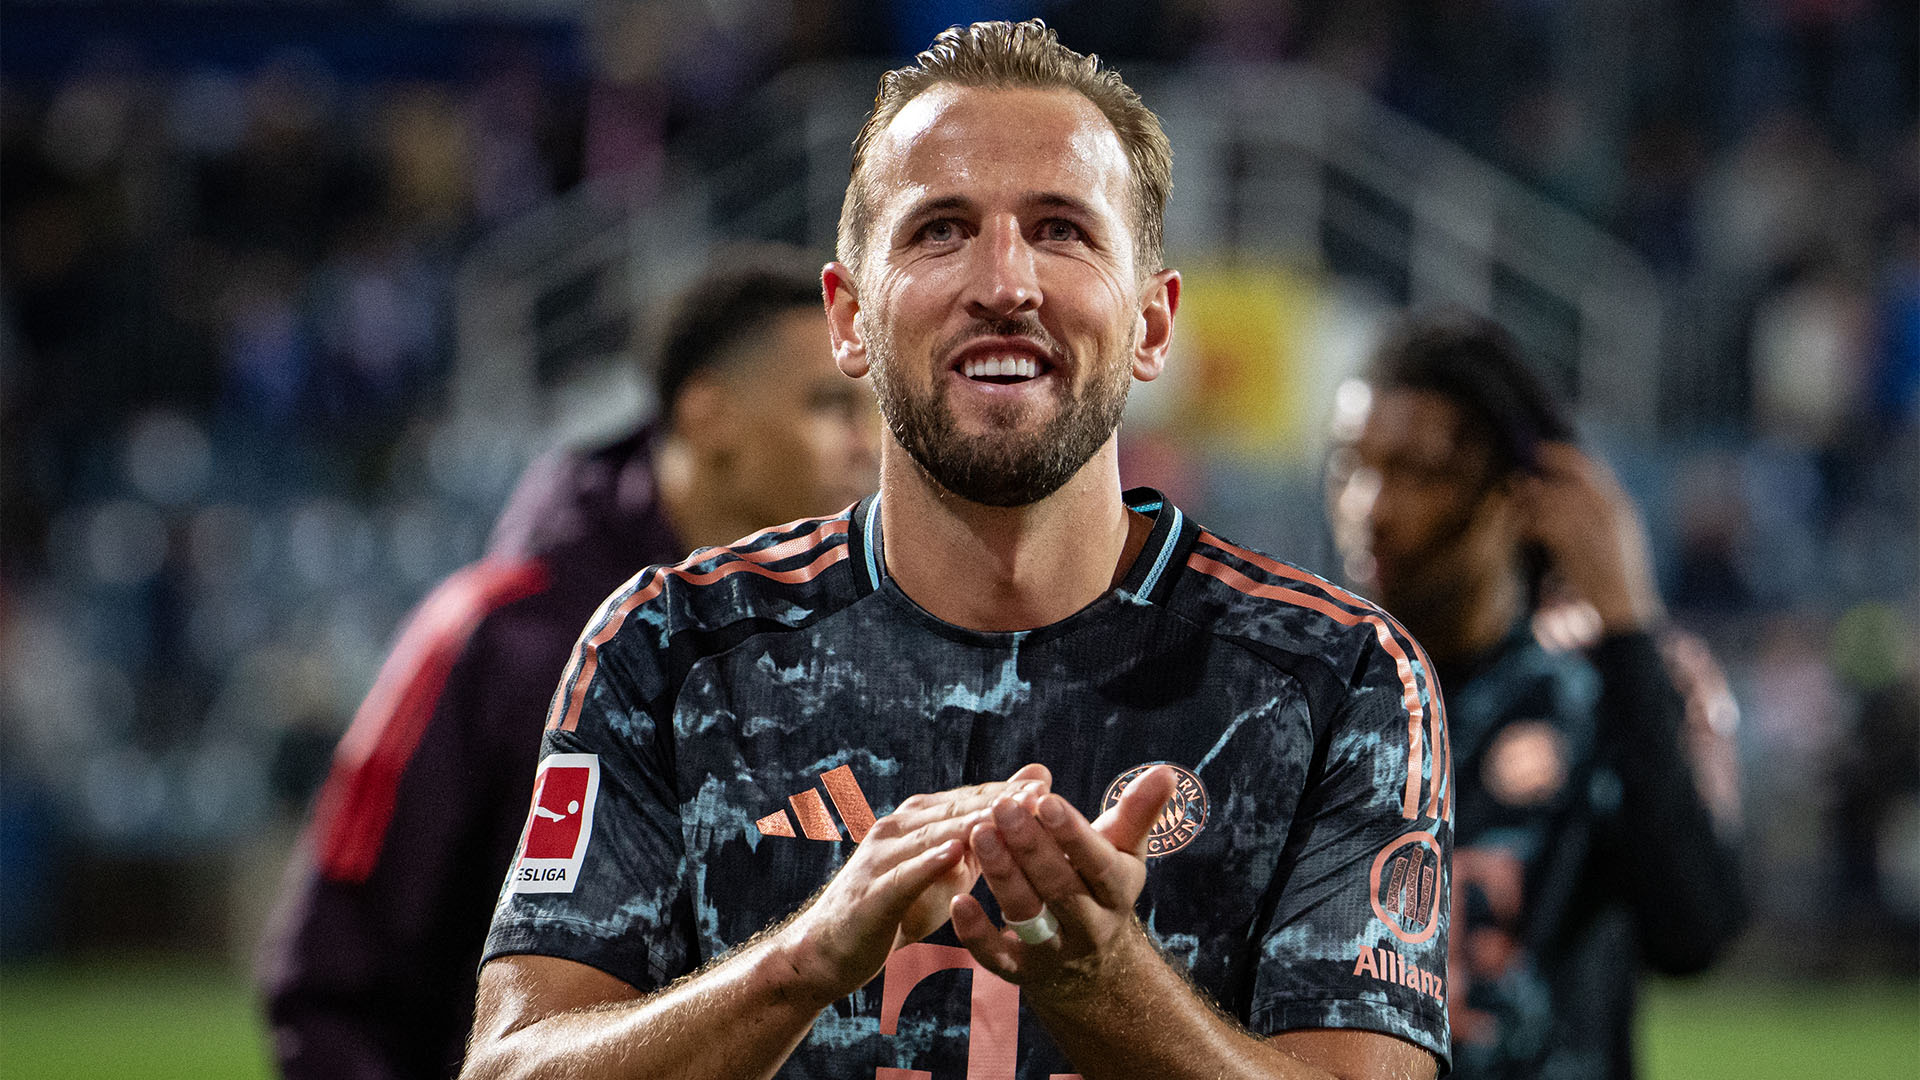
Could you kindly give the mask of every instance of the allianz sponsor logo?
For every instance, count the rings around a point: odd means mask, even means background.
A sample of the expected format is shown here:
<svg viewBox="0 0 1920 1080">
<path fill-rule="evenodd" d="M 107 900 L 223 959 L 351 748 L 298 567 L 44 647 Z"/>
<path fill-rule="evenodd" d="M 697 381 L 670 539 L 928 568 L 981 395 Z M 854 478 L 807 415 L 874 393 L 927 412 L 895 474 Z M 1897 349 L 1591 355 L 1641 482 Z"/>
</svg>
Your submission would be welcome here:
<svg viewBox="0 0 1920 1080">
<path fill-rule="evenodd" d="M 1365 975 L 1377 980 L 1406 987 L 1440 1002 L 1445 1000 L 1444 978 L 1407 961 L 1397 952 L 1385 947 L 1363 947 L 1359 951 L 1352 974 L 1356 976 Z"/>
</svg>

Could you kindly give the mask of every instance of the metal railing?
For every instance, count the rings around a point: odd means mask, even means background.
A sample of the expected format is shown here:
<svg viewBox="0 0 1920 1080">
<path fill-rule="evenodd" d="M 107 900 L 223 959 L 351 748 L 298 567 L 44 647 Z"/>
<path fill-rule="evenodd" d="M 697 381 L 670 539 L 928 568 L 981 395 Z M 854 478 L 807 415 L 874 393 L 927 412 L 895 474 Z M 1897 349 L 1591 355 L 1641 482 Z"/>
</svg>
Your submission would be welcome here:
<svg viewBox="0 0 1920 1080">
<path fill-rule="evenodd" d="M 1272 260 L 1366 282 L 1392 304 L 1457 304 L 1501 320 L 1588 417 L 1621 431 L 1646 430 L 1656 421 L 1666 312 L 1659 286 L 1641 258 L 1590 223 L 1350 86 L 1309 66 L 1128 71 L 1129 78 L 1164 119 L 1176 150 L 1175 194 L 1167 215 L 1167 245 L 1174 258 Z M 555 425 L 555 388 L 612 368 L 629 371 L 661 300 L 696 270 L 704 253 L 721 240 L 779 239 L 829 252 L 844 190 L 851 139 L 870 104 L 877 73 L 868 66 L 813 66 L 785 72 L 704 139 L 703 165 L 678 165 L 654 198 L 635 206 L 590 185 L 501 230 L 470 252 L 459 277 L 455 403 L 462 413 Z M 602 409 L 642 407 L 637 376 L 625 394 L 587 394 Z"/>
</svg>

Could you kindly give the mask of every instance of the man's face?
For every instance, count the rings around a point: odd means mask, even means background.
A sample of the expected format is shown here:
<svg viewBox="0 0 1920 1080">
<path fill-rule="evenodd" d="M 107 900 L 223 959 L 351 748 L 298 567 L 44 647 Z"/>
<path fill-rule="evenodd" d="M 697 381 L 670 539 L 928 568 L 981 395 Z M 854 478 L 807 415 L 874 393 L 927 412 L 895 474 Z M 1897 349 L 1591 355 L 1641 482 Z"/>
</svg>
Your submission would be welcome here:
<svg viewBox="0 0 1920 1080">
<path fill-rule="evenodd" d="M 1178 277 L 1165 271 L 1143 280 L 1134 264 L 1130 171 L 1124 150 L 1107 119 L 1084 96 L 1065 90 L 985 89 L 941 85 L 912 100 L 871 146 L 863 174 L 872 211 L 864 261 L 853 289 L 835 296 L 834 267 L 829 268 L 829 303 L 834 307 L 836 358 L 850 375 L 872 370 L 882 413 L 895 440 L 940 486 L 974 502 L 1004 507 L 1031 504 L 1059 489 L 1113 438 L 1132 378 L 1150 379 L 1160 372 L 1178 293 Z"/>
<path fill-rule="evenodd" d="M 1329 517 L 1347 576 L 1396 615 L 1415 623 L 1434 604 L 1459 603 L 1462 579 L 1477 578 L 1510 565 L 1514 549 L 1504 485 L 1494 484 L 1487 447 L 1467 435 L 1460 409 L 1441 394 L 1390 388 L 1356 396 L 1346 407 L 1328 464 L 1327 491 Z"/>
<path fill-rule="evenodd" d="M 710 433 L 727 441 L 730 479 L 725 487 L 749 518 L 771 526 L 804 517 L 834 513 L 873 491 L 877 479 L 878 419 L 868 390 L 838 373 L 824 355 L 825 323 L 818 309 L 798 308 L 777 317 L 744 347 L 744 355 L 717 374 L 730 401 L 724 431 Z"/>
</svg>

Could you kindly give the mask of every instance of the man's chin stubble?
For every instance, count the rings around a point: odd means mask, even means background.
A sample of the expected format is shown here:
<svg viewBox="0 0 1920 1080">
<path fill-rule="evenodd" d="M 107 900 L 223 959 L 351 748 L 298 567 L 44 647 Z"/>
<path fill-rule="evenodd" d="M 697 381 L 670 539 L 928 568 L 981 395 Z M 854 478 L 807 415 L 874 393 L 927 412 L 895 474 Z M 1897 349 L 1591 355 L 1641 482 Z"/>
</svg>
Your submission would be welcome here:
<svg viewBox="0 0 1920 1080">
<path fill-rule="evenodd" d="M 1005 508 L 1031 505 L 1055 493 L 1075 476 L 1117 429 L 1130 385 L 1123 374 L 1117 386 L 1089 386 L 1082 394 L 1097 395 L 1093 402 L 1080 395 L 1061 394 L 1055 403 L 1057 412 L 1030 434 L 1015 434 L 1027 416 L 1028 406 L 995 402 L 986 408 L 984 420 L 1001 433 L 973 437 L 959 431 L 942 389 L 921 400 L 894 391 L 882 365 L 875 365 L 876 384 L 883 417 L 896 439 L 926 476 L 940 489 L 983 506 Z"/>
</svg>

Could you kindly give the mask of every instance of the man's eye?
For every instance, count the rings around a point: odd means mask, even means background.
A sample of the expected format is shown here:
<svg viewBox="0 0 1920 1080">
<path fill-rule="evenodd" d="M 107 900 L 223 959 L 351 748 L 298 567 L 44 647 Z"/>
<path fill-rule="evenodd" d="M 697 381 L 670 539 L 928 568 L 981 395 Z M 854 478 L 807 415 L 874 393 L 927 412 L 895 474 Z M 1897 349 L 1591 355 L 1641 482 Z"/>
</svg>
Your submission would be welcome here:
<svg viewBox="0 0 1920 1080">
<path fill-rule="evenodd" d="M 1421 461 L 1402 461 L 1393 463 L 1382 470 L 1385 476 L 1396 482 L 1410 487 L 1429 488 L 1457 483 L 1460 479 L 1459 471 L 1444 464 Z"/>
<path fill-rule="evenodd" d="M 1070 242 L 1080 238 L 1082 233 L 1078 226 L 1070 222 L 1058 219 L 1052 219 L 1042 224 L 1041 235 L 1045 240 L 1053 242 Z"/>
<path fill-rule="evenodd" d="M 957 239 L 958 231 L 953 221 L 945 219 L 928 222 L 920 229 L 921 240 L 936 243 L 945 243 Z"/>
</svg>

